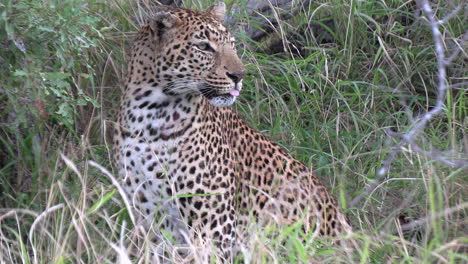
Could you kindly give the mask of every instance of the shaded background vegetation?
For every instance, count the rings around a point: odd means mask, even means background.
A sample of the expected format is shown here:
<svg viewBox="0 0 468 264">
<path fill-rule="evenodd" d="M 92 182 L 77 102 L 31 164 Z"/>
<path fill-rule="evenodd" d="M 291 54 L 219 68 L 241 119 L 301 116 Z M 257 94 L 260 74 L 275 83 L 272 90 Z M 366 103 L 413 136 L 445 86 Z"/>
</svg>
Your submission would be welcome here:
<svg viewBox="0 0 468 264">
<path fill-rule="evenodd" d="M 301 1 L 291 16 L 288 9 L 277 17 L 270 9 L 259 10 L 274 22 L 272 28 L 251 7 L 252 2 L 228 1 L 230 27 L 238 38 L 239 52 L 249 71 L 239 103 L 234 106 L 252 127 L 266 134 L 315 170 L 317 174 L 338 198 L 357 232 L 358 248 L 351 255 L 325 241 L 303 244 L 299 230 L 284 228 L 259 231 L 243 258 L 256 263 L 308 263 L 312 257 L 323 262 L 420 263 L 458 263 L 468 261 L 466 255 L 468 236 L 466 217 L 467 169 L 448 167 L 406 148 L 395 158 L 382 184 L 358 204 L 349 207 L 348 202 L 361 193 L 374 179 L 397 139 L 387 135 L 386 128 L 404 132 L 410 129 L 414 117 L 434 106 L 437 91 L 436 78 L 437 68 L 431 32 L 425 20 L 413 1 L 320 1 Z M 88 165 L 87 160 L 93 160 L 112 171 L 109 152 L 112 147 L 109 140 L 125 72 L 125 58 L 134 34 L 158 5 L 152 1 L 96 0 L 15 1 L 1 0 L 0 8 L 0 262 L 37 263 L 105 263 L 115 261 L 117 254 L 109 245 L 131 234 L 131 226 L 122 227 L 122 222 L 129 219 L 120 197 L 106 175 Z M 466 47 L 457 39 L 468 30 L 465 1 L 433 1 L 433 5 L 440 19 L 460 4 L 463 9 L 441 28 L 447 53 L 459 48 L 463 50 L 450 66 L 447 82 L 454 87 L 447 92 L 444 114 L 431 121 L 420 141 L 423 146 L 429 144 L 443 150 L 449 150 L 453 159 L 467 159 L 468 141 Z M 204 9 L 211 5 L 210 1 L 175 2 L 183 6 Z M 421 218 L 426 220 L 407 232 L 399 232 L 401 225 Z M 58 203 L 65 206 L 40 216 L 41 212 Z M 76 167 L 66 165 L 60 157 L 62 152 Z"/>
</svg>

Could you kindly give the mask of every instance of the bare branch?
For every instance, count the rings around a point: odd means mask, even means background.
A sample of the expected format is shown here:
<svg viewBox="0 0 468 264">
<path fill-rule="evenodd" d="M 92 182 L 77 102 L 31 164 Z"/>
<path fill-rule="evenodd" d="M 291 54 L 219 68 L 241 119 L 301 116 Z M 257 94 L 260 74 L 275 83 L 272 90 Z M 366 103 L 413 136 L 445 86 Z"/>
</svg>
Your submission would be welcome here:
<svg viewBox="0 0 468 264">
<path fill-rule="evenodd" d="M 461 9 L 461 6 L 457 6 L 452 12 L 442 19 L 436 22 L 440 25 L 444 25 L 443 24 L 447 23 L 447 21 L 454 17 Z"/>
<path fill-rule="evenodd" d="M 438 81 L 437 92 L 438 92 L 435 106 L 423 115 L 416 121 L 411 129 L 406 133 L 399 135 L 403 142 L 407 143 L 413 150 L 424 155 L 429 158 L 433 159 L 453 167 L 468 167 L 468 160 L 464 159 L 458 160 L 457 161 L 440 155 L 441 151 L 436 150 L 426 151 L 416 143 L 417 139 L 426 126 L 429 121 L 433 119 L 436 115 L 440 114 L 444 108 L 444 104 L 446 97 L 446 92 L 448 88 L 446 80 L 446 67 L 448 61 L 445 56 L 445 51 L 443 46 L 442 35 L 439 29 L 439 25 L 441 25 L 441 21 L 445 22 L 459 11 L 455 9 L 451 14 L 442 20 L 436 21 L 434 13 L 427 0 L 421 0 L 419 3 L 423 12 L 428 20 L 432 33 L 434 42 L 437 62 L 437 67 L 438 71 L 437 75 Z M 396 155 L 395 153 L 391 153 L 379 172 L 380 175 L 388 172 L 388 167 Z M 466 37 L 466 34 L 462 39 L 463 42 Z"/>
<path fill-rule="evenodd" d="M 433 108 L 415 120 L 412 127 L 408 132 L 404 133 L 387 130 L 389 137 L 399 137 L 401 141 L 389 153 L 382 166 L 378 172 L 377 177 L 369 187 L 350 202 L 351 207 L 355 206 L 361 200 L 375 189 L 383 179 L 388 172 L 392 162 L 398 154 L 402 152 L 404 145 L 408 145 L 411 150 L 419 153 L 431 159 L 453 167 L 463 168 L 468 167 L 468 159 L 465 155 L 460 154 L 463 158 L 456 160 L 450 157 L 443 156 L 443 151 L 437 150 L 429 144 L 426 144 L 430 150 L 430 152 L 421 147 L 417 142 L 421 137 L 424 130 L 429 122 L 443 111 L 446 98 L 446 93 L 448 89 L 455 88 L 458 84 L 447 86 L 447 72 L 446 68 L 458 55 L 462 51 L 460 47 L 468 40 L 468 32 L 465 33 L 455 51 L 450 57 L 446 58 L 442 39 L 442 35 L 438 27 L 445 23 L 456 14 L 462 8 L 458 7 L 442 20 L 436 20 L 435 15 L 427 0 L 418 1 L 420 7 L 428 21 L 429 25 L 431 29 L 434 43 L 437 62 L 437 95 L 436 102 Z M 404 105 L 407 110 L 408 108 L 406 105 Z"/>
<path fill-rule="evenodd" d="M 396 146 L 395 146 L 393 151 L 389 154 L 382 167 L 379 171 L 376 178 L 362 193 L 357 196 L 349 203 L 349 207 L 354 207 L 365 197 L 369 194 L 373 192 L 379 185 L 382 181 L 388 170 L 392 161 L 399 152 L 400 154 L 402 148 L 404 144 L 405 143 L 401 142 Z M 396 132 L 391 131 L 394 133 Z"/>
<path fill-rule="evenodd" d="M 441 153 L 443 153 L 439 150 L 437 150 L 427 151 L 420 147 L 418 144 L 411 140 L 403 140 L 405 141 L 410 145 L 413 150 L 424 155 L 429 158 L 440 162 L 450 166 L 459 168 L 463 168 L 468 166 L 468 160 L 466 159 L 455 160 L 451 158 L 444 157 Z M 432 147 L 429 148 L 433 149 Z"/>
<path fill-rule="evenodd" d="M 460 40 L 459 47 L 457 47 L 453 53 L 445 60 L 445 64 L 446 66 L 450 65 L 453 61 L 453 60 L 457 58 L 459 54 L 462 50 L 461 46 L 465 45 L 464 44 L 468 39 L 468 31 L 466 32 L 465 32 L 463 36 Z"/>
<path fill-rule="evenodd" d="M 466 87 L 468 87 L 468 82 L 458 82 L 460 83 L 456 83 L 449 86 L 448 89 L 461 89 L 459 88 L 463 89 L 464 86 L 466 90 Z"/>
<path fill-rule="evenodd" d="M 430 221 L 437 219 L 435 218 L 445 217 L 456 212 L 464 210 L 468 208 L 468 203 L 463 203 L 454 207 L 445 209 L 443 212 L 441 212 L 424 217 L 403 225 L 401 225 L 401 229 L 403 232 L 407 231 L 411 231 L 425 224 Z M 397 232 L 395 232 L 396 236 Z"/>
</svg>

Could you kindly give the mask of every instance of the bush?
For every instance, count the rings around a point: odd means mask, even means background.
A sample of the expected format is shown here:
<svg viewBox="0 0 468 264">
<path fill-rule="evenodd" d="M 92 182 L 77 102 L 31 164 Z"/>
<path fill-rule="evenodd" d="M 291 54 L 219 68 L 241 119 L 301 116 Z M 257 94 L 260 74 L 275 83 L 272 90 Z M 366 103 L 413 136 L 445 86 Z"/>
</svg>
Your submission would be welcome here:
<svg viewBox="0 0 468 264">
<path fill-rule="evenodd" d="M 77 0 L 34 1 L 36 0 L 17 1 L 9 0 L 0 4 L 1 13 L 0 20 L 0 36 L 2 48 L 0 52 L 0 78 L 2 82 L 2 87 L 0 91 L 0 99 L 5 107 L 1 110 L 2 120 L 9 114 L 12 119 L 8 122 L 10 126 L 32 129 L 37 127 L 41 120 L 51 119 L 70 128 L 73 125 L 77 106 L 83 106 L 89 103 L 98 106 L 93 95 L 87 95 L 84 90 L 93 91 L 94 87 L 93 67 L 88 59 L 90 49 L 98 47 L 98 41 L 103 37 L 98 29 L 102 19 L 88 12 L 89 1 Z"/>
</svg>

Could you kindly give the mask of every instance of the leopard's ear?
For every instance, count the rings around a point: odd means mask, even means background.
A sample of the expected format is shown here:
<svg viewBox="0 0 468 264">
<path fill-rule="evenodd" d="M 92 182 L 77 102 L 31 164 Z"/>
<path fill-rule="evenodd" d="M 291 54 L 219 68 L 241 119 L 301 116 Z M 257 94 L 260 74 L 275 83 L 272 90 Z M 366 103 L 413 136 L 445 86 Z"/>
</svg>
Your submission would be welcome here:
<svg viewBox="0 0 468 264">
<path fill-rule="evenodd" d="M 215 17 L 215 18 L 221 22 L 223 23 L 226 10 L 226 6 L 224 2 L 219 2 L 219 3 L 210 7 L 206 12 Z"/>
<path fill-rule="evenodd" d="M 149 24 L 149 25 L 153 31 L 158 36 L 162 36 L 163 32 L 165 31 L 175 27 L 183 22 L 178 18 L 178 17 L 166 11 L 160 11 L 154 15 Z"/>
</svg>

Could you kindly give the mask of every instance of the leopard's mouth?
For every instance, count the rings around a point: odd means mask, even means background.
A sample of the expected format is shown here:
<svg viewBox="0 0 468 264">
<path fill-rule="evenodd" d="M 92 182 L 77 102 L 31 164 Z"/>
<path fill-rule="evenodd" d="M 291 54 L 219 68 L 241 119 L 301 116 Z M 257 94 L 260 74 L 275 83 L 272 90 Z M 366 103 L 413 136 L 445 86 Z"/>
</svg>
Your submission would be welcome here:
<svg viewBox="0 0 468 264">
<path fill-rule="evenodd" d="M 214 97 L 212 98 L 221 98 L 227 100 L 231 100 L 229 99 L 237 97 L 235 96 L 234 96 L 228 93 L 224 94 L 221 94 Z M 212 99 L 211 97 L 210 99 Z"/>
<path fill-rule="evenodd" d="M 222 93 L 219 94 L 214 96 L 215 97 L 222 97 L 226 98 L 237 97 L 240 95 L 240 91 L 236 89 L 233 89 L 228 92 Z"/>
<path fill-rule="evenodd" d="M 223 88 L 210 86 L 206 84 L 199 88 L 200 93 L 214 105 L 220 107 L 224 107 L 232 105 L 240 94 L 242 87 L 240 83 L 235 84 L 230 87 Z"/>
<path fill-rule="evenodd" d="M 201 90 L 201 94 L 213 105 L 219 107 L 227 107 L 233 104 L 236 100 L 239 94 L 239 90 L 231 90 L 227 92 L 221 92 L 219 91 L 215 92 L 211 89 L 207 90 Z"/>
<path fill-rule="evenodd" d="M 240 90 L 236 89 L 236 88 L 226 91 L 216 91 L 216 89 L 210 88 L 202 88 L 201 90 L 200 88 L 200 93 L 208 99 L 211 99 L 215 97 L 236 97 L 240 95 Z"/>
</svg>

